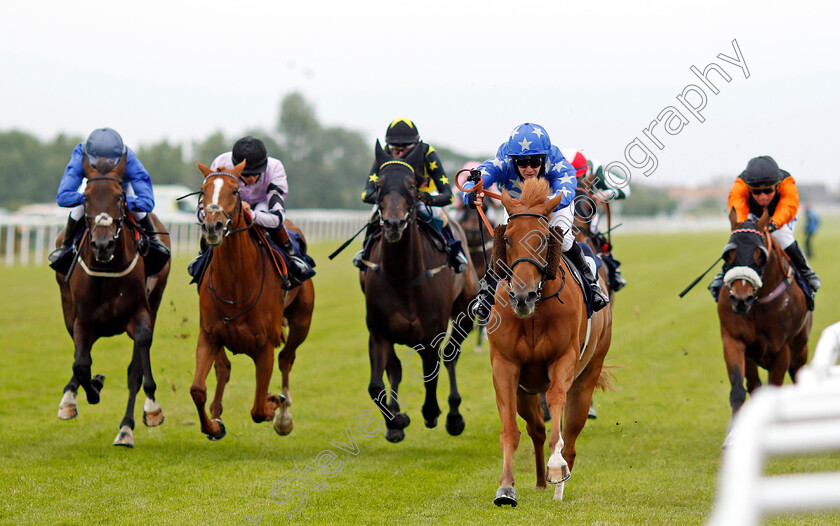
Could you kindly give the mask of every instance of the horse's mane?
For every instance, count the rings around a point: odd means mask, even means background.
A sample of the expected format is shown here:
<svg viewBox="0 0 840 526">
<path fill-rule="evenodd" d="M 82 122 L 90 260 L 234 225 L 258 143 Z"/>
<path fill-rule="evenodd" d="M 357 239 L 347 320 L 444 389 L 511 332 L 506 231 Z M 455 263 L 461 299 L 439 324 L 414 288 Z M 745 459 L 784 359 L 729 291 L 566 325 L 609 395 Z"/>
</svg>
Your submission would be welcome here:
<svg viewBox="0 0 840 526">
<path fill-rule="evenodd" d="M 520 201 L 525 208 L 532 208 L 544 204 L 549 196 L 549 187 L 548 183 L 544 178 L 534 178 L 526 179 L 522 186 L 522 193 L 520 199 Z"/>
</svg>

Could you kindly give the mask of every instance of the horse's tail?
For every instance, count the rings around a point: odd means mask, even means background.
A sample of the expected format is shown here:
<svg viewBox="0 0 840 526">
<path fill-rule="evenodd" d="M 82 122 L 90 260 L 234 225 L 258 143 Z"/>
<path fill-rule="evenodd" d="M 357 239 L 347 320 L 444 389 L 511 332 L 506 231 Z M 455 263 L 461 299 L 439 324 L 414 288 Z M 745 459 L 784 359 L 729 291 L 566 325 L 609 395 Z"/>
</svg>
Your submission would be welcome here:
<svg viewBox="0 0 840 526">
<path fill-rule="evenodd" d="M 601 371 L 601 372 L 596 384 L 596 388 L 598 388 L 604 391 L 616 391 L 617 389 L 615 386 L 615 376 L 611 370 L 617 368 L 617 366 L 609 366 L 603 365 Z"/>
</svg>

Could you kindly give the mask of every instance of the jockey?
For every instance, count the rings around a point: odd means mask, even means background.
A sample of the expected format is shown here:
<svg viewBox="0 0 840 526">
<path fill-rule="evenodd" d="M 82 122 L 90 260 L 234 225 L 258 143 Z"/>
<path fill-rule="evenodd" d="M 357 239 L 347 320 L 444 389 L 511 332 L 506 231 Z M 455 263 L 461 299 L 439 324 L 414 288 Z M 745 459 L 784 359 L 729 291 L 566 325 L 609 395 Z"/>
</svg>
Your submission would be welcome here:
<svg viewBox="0 0 840 526">
<path fill-rule="evenodd" d="M 113 169 L 125 155 L 126 161 L 122 184 L 126 197 L 126 208 L 130 213 L 148 238 L 149 250 L 145 256 L 146 274 L 150 276 L 158 274 L 170 258 L 170 251 L 158 238 L 152 219 L 148 214 L 154 207 L 154 198 L 150 175 L 136 156 L 134 151 L 125 146 L 119 133 L 110 128 L 101 128 L 93 131 L 84 143 L 79 143 L 73 150 L 57 192 L 57 203 L 63 207 L 71 208 L 65 229 L 65 235 L 62 245 L 49 255 L 50 265 L 56 271 L 66 274 L 73 260 L 74 254 L 72 247 L 77 230 L 85 213 L 84 206 L 84 185 L 87 178 L 82 164 L 85 157 L 91 165 L 95 166 L 105 163 Z"/>
<path fill-rule="evenodd" d="M 766 209 L 771 218 L 766 228 L 789 257 L 794 266 L 811 289 L 811 299 L 821 285 L 818 275 L 812 270 L 794 237 L 794 224 L 799 204 L 798 193 L 794 179 L 788 172 L 779 169 L 777 163 L 769 156 L 760 156 L 750 160 L 745 171 L 737 177 L 729 195 L 728 208 L 735 209 L 739 223 L 749 219 L 757 220 Z M 717 302 L 724 281 L 724 275 L 726 268 L 722 268 L 708 288 Z"/>
<path fill-rule="evenodd" d="M 420 219 L 435 226 L 446 240 L 449 266 L 457 273 L 464 272 L 469 265 L 461 243 L 453 234 L 448 219 L 441 209 L 453 203 L 453 195 L 440 158 L 432 146 L 420 140 L 419 133 L 414 123 L 408 119 L 400 118 L 391 122 L 386 131 L 386 151 L 392 158 L 403 159 L 416 148 L 424 150 L 423 176 L 418 175 L 418 199 L 427 205 L 428 211 L 419 208 Z M 363 268 L 363 260 L 368 260 L 373 241 L 378 231 L 378 223 L 372 222 L 366 233 L 362 249 L 353 257 L 353 264 L 359 268 Z M 377 187 L 379 165 L 375 160 L 362 195 L 362 200 L 367 203 L 377 205 Z M 435 220 L 436 216 L 442 222 L 442 226 Z M 377 213 L 375 205 L 373 217 Z M 437 195 L 431 194 L 436 190 Z"/>
<path fill-rule="evenodd" d="M 533 177 L 545 177 L 553 192 L 549 199 L 561 193 L 565 196 L 550 216 L 549 226 L 561 226 L 563 232 L 562 249 L 564 254 L 581 270 L 588 281 L 593 294 L 593 308 L 596 312 L 609 304 L 609 299 L 597 284 L 598 277 L 586 261 L 582 250 L 574 240 L 572 229 L 573 211 L 572 203 L 575 195 L 575 171 L 557 147 L 551 144 L 549 136 L 543 127 L 532 123 L 525 123 L 514 128 L 508 140 L 500 145 L 495 158 L 487 160 L 471 173 L 470 180 L 463 188 L 470 190 L 480 178 L 485 189 L 494 184 L 508 191 L 512 197 L 517 198 L 521 196 L 521 186 L 524 180 Z M 469 192 L 464 195 L 465 202 L 471 207 L 483 205 L 483 193 Z M 490 287 L 482 287 L 483 301 L 478 304 L 492 304 L 492 295 L 495 295 L 495 285 L 489 282 Z"/>
<path fill-rule="evenodd" d="M 589 223 L 589 234 L 597 243 L 602 260 L 606 263 L 609 274 L 610 288 L 616 292 L 622 289 L 627 283 L 619 269 L 620 263 L 614 257 L 611 251 L 612 247 L 605 235 L 599 231 L 599 223 L 600 215 L 597 208 L 596 203 L 624 199 L 630 195 L 629 184 L 620 188 L 613 184 L 622 180 L 621 176 L 612 172 L 606 172 L 605 168 L 599 161 L 592 159 L 587 159 L 580 150 L 569 148 L 565 148 L 560 151 L 570 162 L 576 171 L 578 195 L 575 205 L 580 200 L 585 205 L 589 198 L 580 195 L 590 195 L 595 201 L 591 206 L 582 206 L 586 213 L 590 213 L 589 217 L 581 217 L 584 221 Z M 576 207 L 575 213 L 581 213 Z"/>
<path fill-rule="evenodd" d="M 262 228 L 285 253 L 291 264 L 288 269 L 294 277 L 304 276 L 311 271 L 310 266 L 295 248 L 284 225 L 284 202 L 288 194 L 288 184 L 285 169 L 280 160 L 268 156 L 264 143 L 256 137 L 246 136 L 235 142 L 232 151 L 217 156 L 211 164 L 210 169 L 215 171 L 224 168 L 230 170 L 243 161 L 247 161 L 238 181 L 241 192 L 243 210 L 249 210 L 254 224 Z M 195 264 L 201 257 L 203 250 L 190 266 L 190 274 L 194 276 Z M 286 278 L 282 286 L 287 289 L 293 286 Z M 199 218 L 203 218 L 203 207 L 200 203 L 198 211 Z"/>
</svg>

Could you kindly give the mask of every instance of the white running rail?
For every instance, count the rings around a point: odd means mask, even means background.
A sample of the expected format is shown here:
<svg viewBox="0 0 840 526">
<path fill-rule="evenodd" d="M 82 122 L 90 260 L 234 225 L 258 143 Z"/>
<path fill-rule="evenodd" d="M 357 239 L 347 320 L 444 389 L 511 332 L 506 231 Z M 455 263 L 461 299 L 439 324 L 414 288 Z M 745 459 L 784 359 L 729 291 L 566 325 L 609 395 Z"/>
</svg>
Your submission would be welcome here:
<svg viewBox="0 0 840 526">
<path fill-rule="evenodd" d="M 768 476 L 764 474 L 764 463 L 769 457 L 840 450 L 840 368 L 837 364 L 840 353 L 840 322 L 825 328 L 821 335 L 811 362 L 797 374 L 797 384 L 780 387 L 763 386 L 745 403 L 733 422 L 731 441 L 724 453 L 717 498 L 708 526 L 743 526 L 758 525 L 763 518 L 772 514 L 840 509 L 840 472 L 826 472 Z"/>
</svg>

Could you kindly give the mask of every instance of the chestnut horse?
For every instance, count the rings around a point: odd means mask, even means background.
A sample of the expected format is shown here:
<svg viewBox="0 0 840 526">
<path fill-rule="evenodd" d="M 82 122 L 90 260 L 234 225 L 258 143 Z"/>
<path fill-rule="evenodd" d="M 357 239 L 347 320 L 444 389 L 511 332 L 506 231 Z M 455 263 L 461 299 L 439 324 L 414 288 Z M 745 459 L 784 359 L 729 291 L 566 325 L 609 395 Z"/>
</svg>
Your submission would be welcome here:
<svg viewBox="0 0 840 526">
<path fill-rule="evenodd" d="M 493 379 L 501 425 L 500 443 L 503 454 L 503 469 L 494 503 L 500 505 L 517 505 L 512 462 L 521 435 L 516 420 L 517 411 L 524 419 L 535 450 L 537 489 L 545 489 L 546 481 L 558 484 L 554 497 L 562 500 L 563 484 L 570 477 L 576 455 L 575 443 L 586 422 L 594 388 L 610 387 L 603 363 L 611 342 L 612 319 L 610 306 L 593 314 L 589 325 L 583 291 L 574 283 L 567 263 L 561 257 L 562 232 L 559 227 L 548 227 L 548 218 L 561 199 L 562 194 L 548 200 L 549 188 L 544 179 L 525 180 L 520 201 L 515 200 L 505 190 L 500 198 L 509 215 L 508 224 L 496 227 L 496 273 L 507 278 L 499 283 L 490 317 L 495 327 L 488 331 Z M 544 392 L 553 422 L 549 444 L 550 454 L 547 469 L 544 454 L 545 426 L 540 392 Z"/>
<path fill-rule="evenodd" d="M 155 399 L 156 384 L 152 374 L 150 355 L 155 320 L 170 269 L 168 261 L 158 275 L 147 277 L 143 258 L 139 253 L 136 235 L 138 228 L 127 213 L 125 192 L 121 185 L 126 163 L 125 154 L 115 167 L 102 161 L 96 166 L 92 166 L 85 155 L 83 166 L 87 179 L 84 195 L 85 231 L 69 276 L 57 273 L 65 324 L 75 346 L 73 376 L 65 387 L 58 413 L 60 419 L 72 419 L 78 415 L 76 397 L 80 385 L 84 390 L 89 404 L 98 404 L 105 377 L 101 375 L 91 376 L 91 349 L 97 338 L 125 333 L 134 341 L 132 358 L 128 370 L 128 404 L 114 445 L 133 447 L 134 409 L 136 395 L 142 385 L 146 395 L 143 423 L 151 428 L 164 422 L 162 409 Z M 156 230 L 162 234 L 162 241 L 169 247 L 169 237 L 163 225 L 152 215 Z M 57 238 L 56 247 L 61 246 L 65 233 Z"/>
<path fill-rule="evenodd" d="M 230 375 L 230 362 L 225 354 L 225 347 L 235 354 L 244 353 L 254 360 L 256 371 L 255 401 L 250 415 L 256 423 L 272 420 L 275 431 L 281 435 L 288 435 L 294 427 L 290 412 L 289 375 L 298 348 L 308 334 L 314 303 L 314 284 L 309 280 L 289 291 L 283 290 L 273 253 L 260 229 L 254 227 L 249 213 L 243 208 L 238 181 L 245 164 L 244 160 L 231 171 L 221 168 L 215 171 L 200 163 L 196 163 L 204 177 L 201 193 L 205 215 L 201 228 L 202 236 L 212 251 L 212 257 L 199 288 L 200 308 L 200 329 L 196 352 L 196 372 L 190 392 L 197 409 L 203 433 L 211 440 L 221 440 L 227 433 L 221 419 L 223 391 Z M 274 349 L 286 341 L 278 356 L 278 366 L 282 374 L 282 396 L 268 393 L 274 362 Z M 217 383 L 209 419 L 206 413 L 206 382 L 211 366 L 215 366 Z M 284 317 L 288 324 L 288 337 L 283 336 Z M 294 228 L 287 220 L 287 227 Z"/>
<path fill-rule="evenodd" d="M 758 365 L 768 371 L 768 382 L 772 385 L 782 385 L 786 371 L 794 381 L 796 373 L 807 361 L 808 339 L 812 324 L 812 312 L 807 310 L 805 295 L 798 285 L 793 284 L 793 268 L 771 234 L 765 231 L 769 218 L 766 211 L 758 221 L 750 220 L 739 224 L 733 208 L 730 215 L 732 233 L 723 253 L 727 270 L 717 305 L 724 354 L 730 385 L 730 401 L 733 417 L 742 406 L 748 392 L 752 393 L 761 383 L 758 373 Z M 745 377 L 747 386 L 745 391 L 744 384 Z"/>
<path fill-rule="evenodd" d="M 424 383 L 426 394 L 422 412 L 427 427 L 434 428 L 441 412 L 435 391 L 442 358 L 450 379 L 449 410 L 445 427 L 451 435 L 459 435 L 466 426 L 459 410 L 461 399 L 457 386 L 455 368 L 462 341 L 466 338 L 474 323 L 467 308 L 478 292 L 478 279 L 471 261 L 466 272 L 457 274 L 448 266 L 446 253 L 437 250 L 427 236 L 422 234 L 418 225 L 416 168 L 422 165 L 422 149 L 416 148 L 404 160 L 392 159 L 376 144 L 376 159 L 381 171 L 377 182 L 379 214 L 383 233 L 381 239 L 375 241 L 371 253 L 371 260 L 363 263 L 368 267 L 361 273 L 366 300 L 371 372 L 369 394 L 386 419 L 386 439 L 391 442 L 402 441 L 410 421 L 408 415 L 400 412 L 398 390 L 402 375 L 402 365 L 395 352 L 394 344 L 411 345 L 407 360 L 412 376 Z M 422 373 L 411 366 L 411 356 L 416 351 L 422 360 Z M 459 224 L 452 222 L 452 231 L 463 243 L 464 235 Z M 443 346 L 450 318 L 453 322 L 449 341 Z M 385 389 L 383 375 L 387 371 L 391 389 Z"/>
</svg>

